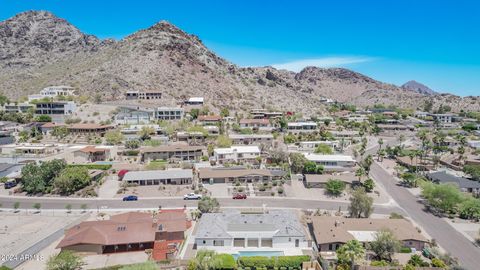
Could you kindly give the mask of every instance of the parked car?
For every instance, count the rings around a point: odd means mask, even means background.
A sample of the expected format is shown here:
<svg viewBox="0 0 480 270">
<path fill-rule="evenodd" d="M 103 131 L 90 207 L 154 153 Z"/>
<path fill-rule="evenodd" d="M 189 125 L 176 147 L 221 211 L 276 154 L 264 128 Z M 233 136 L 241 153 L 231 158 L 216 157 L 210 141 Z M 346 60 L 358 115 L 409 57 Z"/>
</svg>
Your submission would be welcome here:
<svg viewBox="0 0 480 270">
<path fill-rule="evenodd" d="M 137 201 L 138 199 L 138 197 L 134 195 L 131 195 L 123 197 L 123 201 Z"/>
<path fill-rule="evenodd" d="M 198 200 L 202 199 L 202 195 L 193 193 L 189 193 L 189 194 L 184 195 L 184 200 Z"/>
<path fill-rule="evenodd" d="M 18 185 L 17 184 L 15 181 L 8 181 L 10 182 L 5 182 L 4 187 L 5 189 L 9 189 L 14 187 Z"/>
<path fill-rule="evenodd" d="M 232 198 L 235 199 L 247 199 L 247 195 L 244 193 L 236 193 L 238 194 L 234 194 Z"/>
</svg>

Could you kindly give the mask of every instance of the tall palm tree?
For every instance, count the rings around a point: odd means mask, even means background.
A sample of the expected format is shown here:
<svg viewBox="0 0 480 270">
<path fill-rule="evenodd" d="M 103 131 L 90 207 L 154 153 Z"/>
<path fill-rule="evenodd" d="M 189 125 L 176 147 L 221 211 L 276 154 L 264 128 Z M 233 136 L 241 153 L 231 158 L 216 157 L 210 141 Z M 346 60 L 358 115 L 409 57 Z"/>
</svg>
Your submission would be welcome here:
<svg viewBox="0 0 480 270">
<path fill-rule="evenodd" d="M 405 140 L 405 135 L 404 134 L 400 134 L 398 139 L 400 143 L 400 147 L 403 147 L 403 143 Z"/>
<path fill-rule="evenodd" d="M 382 152 L 382 147 L 384 143 L 383 139 L 381 138 L 378 139 L 379 148 L 377 152 L 378 157 L 378 161 L 381 161 L 380 153 Z"/>
<path fill-rule="evenodd" d="M 355 260 L 360 259 L 365 256 L 365 249 L 361 243 L 357 240 L 350 240 L 343 245 L 336 251 L 338 256 L 343 257 L 351 262 L 350 263 L 350 269 L 354 269 L 355 261 Z"/>
<path fill-rule="evenodd" d="M 362 166 L 358 168 L 355 173 L 356 176 L 359 177 L 359 181 L 362 182 L 362 177 L 366 175 L 366 170 L 365 172 L 364 166 L 363 168 Z"/>
<path fill-rule="evenodd" d="M 372 155 L 369 155 L 364 159 L 363 164 L 364 168 L 367 175 L 369 174 L 370 170 L 370 168 L 373 162 L 373 158 Z"/>
</svg>

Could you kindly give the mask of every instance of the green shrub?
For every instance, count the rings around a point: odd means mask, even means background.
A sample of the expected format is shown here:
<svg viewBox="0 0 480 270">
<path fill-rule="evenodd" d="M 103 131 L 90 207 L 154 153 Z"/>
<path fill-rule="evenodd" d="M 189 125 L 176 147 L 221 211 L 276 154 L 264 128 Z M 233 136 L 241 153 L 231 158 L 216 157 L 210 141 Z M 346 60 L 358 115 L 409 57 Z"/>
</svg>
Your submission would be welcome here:
<svg viewBox="0 0 480 270">
<path fill-rule="evenodd" d="M 240 257 L 237 262 L 239 265 L 245 268 L 256 269 L 260 267 L 262 267 L 273 268 L 274 264 L 274 263 L 273 259 L 268 257 L 262 256 L 253 256 L 249 257 Z"/>
<path fill-rule="evenodd" d="M 231 254 L 218 254 L 217 257 L 220 263 L 219 262 L 218 268 L 224 270 L 232 269 L 236 269 L 237 267 L 237 265 L 234 258 Z"/>
<path fill-rule="evenodd" d="M 69 167 L 85 167 L 90 170 L 108 170 L 113 166 L 110 164 L 70 164 L 66 166 Z"/>
<path fill-rule="evenodd" d="M 138 150 L 127 150 L 123 152 L 123 155 L 128 156 L 136 156 L 141 152 Z"/>
<path fill-rule="evenodd" d="M 281 270 L 294 269 L 300 269 L 303 262 L 310 261 L 310 257 L 306 255 L 299 256 L 288 256 L 272 257 L 272 258 L 261 256 L 244 257 L 240 257 L 237 262 L 240 267 L 245 268 L 249 268 L 257 270 L 264 269 L 272 269 L 276 268 Z"/>
<path fill-rule="evenodd" d="M 310 257 L 306 255 L 301 255 L 299 256 L 285 256 L 277 257 L 275 267 L 280 267 L 278 268 L 284 267 L 289 268 L 293 268 L 297 269 L 301 268 L 302 263 L 310 261 Z"/>
<path fill-rule="evenodd" d="M 411 253 L 411 248 L 409 247 L 403 247 L 400 249 L 400 253 Z"/>
</svg>

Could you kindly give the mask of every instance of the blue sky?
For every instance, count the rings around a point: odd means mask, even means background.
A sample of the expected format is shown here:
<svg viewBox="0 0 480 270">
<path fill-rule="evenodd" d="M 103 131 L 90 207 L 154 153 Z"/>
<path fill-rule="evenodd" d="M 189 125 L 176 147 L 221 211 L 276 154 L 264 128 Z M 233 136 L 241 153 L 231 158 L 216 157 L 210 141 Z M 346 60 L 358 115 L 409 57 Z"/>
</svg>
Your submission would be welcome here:
<svg viewBox="0 0 480 270">
<path fill-rule="evenodd" d="M 114 38 L 119 39 L 140 29 L 148 27 L 161 20 L 168 20 L 187 32 L 196 34 L 211 49 L 219 55 L 241 66 L 260 66 L 271 65 L 292 70 L 299 70 L 305 65 L 315 65 L 325 67 L 338 66 L 350 68 L 380 80 L 398 85 L 412 79 L 422 82 L 434 89 L 462 95 L 480 95 L 480 1 L 452 0 L 425 0 L 421 1 L 401 0 L 332 0 L 328 1 L 298 0 L 207 0 L 164 1 L 144 0 L 127 1 L 93 0 L 0 0 L 0 20 L 4 20 L 20 12 L 28 10 L 48 10 L 69 21 L 83 31 L 101 38 Z"/>
</svg>

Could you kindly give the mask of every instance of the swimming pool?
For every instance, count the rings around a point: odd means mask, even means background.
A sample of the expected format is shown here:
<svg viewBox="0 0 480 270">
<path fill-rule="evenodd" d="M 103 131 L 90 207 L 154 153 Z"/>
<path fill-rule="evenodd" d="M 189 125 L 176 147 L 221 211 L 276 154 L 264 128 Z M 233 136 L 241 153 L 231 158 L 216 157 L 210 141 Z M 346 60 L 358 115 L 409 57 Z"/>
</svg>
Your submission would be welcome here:
<svg viewBox="0 0 480 270">
<path fill-rule="evenodd" d="M 240 257 L 260 256 L 271 257 L 284 256 L 284 252 L 282 251 L 240 251 L 237 253 L 231 255 L 236 259 L 238 259 Z"/>
</svg>

